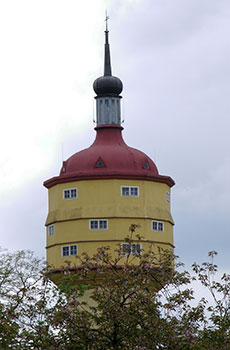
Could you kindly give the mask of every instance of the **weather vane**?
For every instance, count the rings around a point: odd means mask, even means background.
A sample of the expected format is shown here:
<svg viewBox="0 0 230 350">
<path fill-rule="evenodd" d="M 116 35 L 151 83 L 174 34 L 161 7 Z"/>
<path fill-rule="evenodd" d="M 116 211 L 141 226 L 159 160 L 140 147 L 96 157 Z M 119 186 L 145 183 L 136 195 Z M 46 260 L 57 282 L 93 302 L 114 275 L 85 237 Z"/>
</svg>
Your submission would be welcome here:
<svg viewBox="0 0 230 350">
<path fill-rule="evenodd" d="M 106 31 L 108 31 L 108 23 L 109 17 L 106 9 L 106 16 L 105 20 L 106 24 Z"/>
</svg>

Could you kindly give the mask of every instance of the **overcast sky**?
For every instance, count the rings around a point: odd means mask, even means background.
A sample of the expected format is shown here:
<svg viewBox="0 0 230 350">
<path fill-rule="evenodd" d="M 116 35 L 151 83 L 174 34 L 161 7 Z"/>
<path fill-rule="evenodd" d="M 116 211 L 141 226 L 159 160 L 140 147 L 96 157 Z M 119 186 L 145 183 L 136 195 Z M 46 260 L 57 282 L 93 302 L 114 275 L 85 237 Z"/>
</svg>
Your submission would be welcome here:
<svg viewBox="0 0 230 350">
<path fill-rule="evenodd" d="M 172 211 L 175 222 L 174 228 L 176 252 L 187 265 L 205 259 L 207 252 L 214 249 L 219 252 L 218 260 L 223 268 L 230 268 L 229 258 L 230 242 L 229 221 L 230 175 L 230 96 L 230 0 L 87 0 L 81 1 L 39 0 L 1 0 L 0 5 L 0 112 L 1 129 L 0 146 L 1 151 L 0 164 L 0 245 L 11 250 L 30 249 L 40 256 L 45 256 L 45 231 L 44 224 L 47 213 L 47 190 L 42 185 L 43 181 L 59 173 L 62 160 L 91 144 L 95 136 L 93 121 L 93 82 L 103 71 L 104 18 L 106 7 L 110 17 L 109 21 L 113 74 L 120 77 L 124 84 L 123 107 L 125 122 L 123 136 L 128 145 L 142 150 L 154 160 L 161 174 L 171 176 L 176 183 L 172 193 Z"/>
</svg>

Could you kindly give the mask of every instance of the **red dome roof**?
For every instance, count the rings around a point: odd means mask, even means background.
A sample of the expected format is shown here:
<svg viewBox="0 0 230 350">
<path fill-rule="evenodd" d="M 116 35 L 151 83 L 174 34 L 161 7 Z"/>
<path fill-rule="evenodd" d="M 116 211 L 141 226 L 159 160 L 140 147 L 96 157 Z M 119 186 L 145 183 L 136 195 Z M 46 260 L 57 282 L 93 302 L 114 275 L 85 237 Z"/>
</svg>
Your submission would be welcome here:
<svg viewBox="0 0 230 350">
<path fill-rule="evenodd" d="M 77 180 L 90 179 L 115 178 L 143 179 L 166 183 L 170 186 L 174 186 L 174 181 L 169 177 L 159 175 L 157 168 L 153 161 L 144 153 L 136 149 L 129 147 L 124 141 L 121 133 L 122 127 L 118 125 L 104 125 L 95 128 L 97 135 L 93 144 L 88 148 L 76 153 L 64 162 L 59 176 L 50 179 L 44 182 L 44 186 L 48 188 L 58 183 L 68 182 Z"/>
</svg>

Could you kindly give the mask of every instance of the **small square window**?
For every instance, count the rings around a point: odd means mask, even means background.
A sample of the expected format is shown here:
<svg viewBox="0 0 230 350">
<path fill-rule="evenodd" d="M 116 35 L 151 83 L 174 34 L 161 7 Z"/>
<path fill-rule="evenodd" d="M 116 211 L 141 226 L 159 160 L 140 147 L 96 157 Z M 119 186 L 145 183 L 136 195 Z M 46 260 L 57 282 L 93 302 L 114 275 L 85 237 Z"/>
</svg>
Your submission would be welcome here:
<svg viewBox="0 0 230 350">
<path fill-rule="evenodd" d="M 77 245 L 71 245 L 69 246 L 63 246 L 62 249 L 62 255 L 63 257 L 70 256 L 76 256 L 77 254 Z"/>
<path fill-rule="evenodd" d="M 127 243 L 123 243 L 121 244 L 122 254 L 126 255 L 133 254 L 141 254 L 141 248 L 142 250 L 141 244 L 137 243 L 130 243 L 132 244 Z"/>
<path fill-rule="evenodd" d="M 138 196 L 138 188 L 136 187 L 131 187 L 130 190 L 130 195 L 133 196 Z"/>
<path fill-rule="evenodd" d="M 77 188 L 70 188 L 72 189 L 67 189 L 63 190 L 63 199 L 68 199 L 77 198 Z"/>
<path fill-rule="evenodd" d="M 70 190 L 64 190 L 64 199 L 69 199 L 70 197 Z"/>
<path fill-rule="evenodd" d="M 122 187 L 122 196 L 129 196 L 129 187 Z"/>
<path fill-rule="evenodd" d="M 139 187 L 135 186 L 121 186 L 121 194 L 122 196 L 137 197 L 139 196 Z"/>
<path fill-rule="evenodd" d="M 70 190 L 71 192 L 71 198 L 76 198 L 77 194 L 77 190 L 76 189 L 72 189 Z"/>
<path fill-rule="evenodd" d="M 107 221 L 105 220 L 99 220 L 99 225 L 100 229 L 107 229 Z"/>
<path fill-rule="evenodd" d="M 156 221 L 152 221 L 152 230 L 162 232 L 164 231 L 164 223 L 162 222 Z"/>
<path fill-rule="evenodd" d="M 131 245 L 127 243 L 123 243 L 122 246 L 122 253 L 126 255 L 130 254 L 131 252 Z"/>
<path fill-rule="evenodd" d="M 98 229 L 98 220 L 91 220 L 90 223 L 90 228 L 93 229 Z"/>
<path fill-rule="evenodd" d="M 96 230 L 101 229 L 99 230 L 104 230 L 108 229 L 108 220 L 91 220 L 90 219 L 89 224 L 90 229 L 94 230 L 94 229 Z"/>
</svg>

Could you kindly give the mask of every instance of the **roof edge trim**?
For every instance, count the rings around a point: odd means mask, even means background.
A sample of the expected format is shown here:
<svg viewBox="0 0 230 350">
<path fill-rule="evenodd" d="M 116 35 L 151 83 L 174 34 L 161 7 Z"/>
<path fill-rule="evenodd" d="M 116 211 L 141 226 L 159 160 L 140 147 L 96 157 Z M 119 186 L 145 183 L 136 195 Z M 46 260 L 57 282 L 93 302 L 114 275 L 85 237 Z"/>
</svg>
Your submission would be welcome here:
<svg viewBox="0 0 230 350">
<path fill-rule="evenodd" d="M 118 174 L 100 174 L 96 175 L 87 174 L 83 175 L 60 177 L 60 176 L 53 177 L 47 180 L 43 183 L 44 187 L 49 188 L 50 188 L 58 184 L 76 181 L 85 180 L 91 180 L 112 179 L 118 179 L 143 180 L 156 182 L 163 183 L 167 184 L 169 187 L 173 187 L 175 184 L 174 180 L 171 177 L 163 175 L 154 176 L 150 175 L 144 175 Z"/>
</svg>

